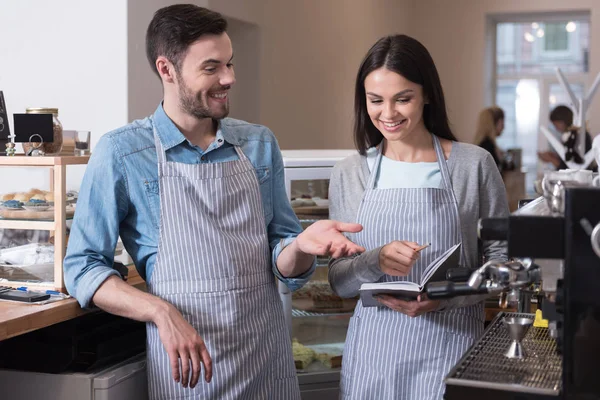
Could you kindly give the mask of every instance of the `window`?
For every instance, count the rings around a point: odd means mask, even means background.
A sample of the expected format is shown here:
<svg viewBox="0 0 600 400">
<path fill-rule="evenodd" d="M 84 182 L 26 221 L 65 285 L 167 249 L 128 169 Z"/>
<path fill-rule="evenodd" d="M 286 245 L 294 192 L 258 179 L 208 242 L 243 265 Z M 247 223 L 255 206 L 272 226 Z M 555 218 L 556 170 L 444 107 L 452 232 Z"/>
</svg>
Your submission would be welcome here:
<svg viewBox="0 0 600 400">
<path fill-rule="evenodd" d="M 544 48 L 545 51 L 567 51 L 569 48 L 569 33 L 566 29 L 566 23 L 545 23 Z"/>
<path fill-rule="evenodd" d="M 585 93 L 585 83 L 587 79 L 589 52 L 590 28 L 587 18 L 572 18 L 566 17 L 547 20 L 533 18 L 528 22 L 493 21 L 496 35 L 495 52 L 495 85 L 494 102 L 505 111 L 505 130 L 496 142 L 503 149 L 518 148 L 522 150 L 522 165 L 526 171 L 526 190 L 531 194 L 533 183 L 550 166 L 538 161 L 537 152 L 548 149 L 548 143 L 539 128 L 542 124 L 550 127 L 549 112 L 555 107 L 562 104 L 571 107 L 570 100 L 558 82 L 555 70 L 558 66 L 566 77 L 577 97 Z"/>
</svg>

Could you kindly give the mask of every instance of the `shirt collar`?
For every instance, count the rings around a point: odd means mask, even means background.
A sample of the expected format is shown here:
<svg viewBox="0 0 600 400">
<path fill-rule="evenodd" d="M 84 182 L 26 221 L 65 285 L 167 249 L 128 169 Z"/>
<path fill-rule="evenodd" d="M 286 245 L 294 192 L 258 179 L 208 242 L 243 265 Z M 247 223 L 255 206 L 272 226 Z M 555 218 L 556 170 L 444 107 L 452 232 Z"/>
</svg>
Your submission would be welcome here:
<svg viewBox="0 0 600 400">
<path fill-rule="evenodd" d="M 164 110 L 162 102 L 157 108 L 153 116 L 153 119 L 157 134 L 165 150 L 168 150 L 182 143 L 187 140 L 185 137 L 173 122 L 167 115 Z M 229 133 L 228 124 L 223 121 L 225 120 L 219 120 L 215 140 L 223 139 L 224 141 L 234 145 L 239 145 L 239 141 L 237 137 L 230 132 Z"/>
</svg>

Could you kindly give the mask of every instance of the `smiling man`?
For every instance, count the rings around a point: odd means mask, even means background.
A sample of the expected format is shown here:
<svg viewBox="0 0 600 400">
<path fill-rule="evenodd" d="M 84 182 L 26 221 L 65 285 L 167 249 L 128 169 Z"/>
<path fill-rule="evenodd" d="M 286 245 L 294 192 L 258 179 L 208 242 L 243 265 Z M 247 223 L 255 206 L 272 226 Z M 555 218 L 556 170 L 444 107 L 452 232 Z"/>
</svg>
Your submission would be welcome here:
<svg viewBox="0 0 600 400">
<path fill-rule="evenodd" d="M 326 220 L 315 223 L 303 231 L 286 197 L 281 154 L 274 136 L 266 127 L 228 118 L 228 92 L 235 82 L 232 44 L 226 32 L 227 24 L 220 14 L 192 5 L 173 5 L 157 11 L 148 28 L 146 42 L 148 60 L 163 84 L 164 98 L 153 115 L 104 135 L 93 152 L 82 183 L 64 266 L 67 289 L 85 307 L 96 306 L 111 313 L 146 322 L 150 399 L 194 398 L 211 399 L 300 399 L 290 342 L 274 276 L 293 290 L 305 284 L 315 268 L 315 255 L 347 256 L 365 250 L 346 239 L 342 232 L 358 232 L 362 226 Z M 112 267 L 114 250 L 119 235 L 148 287 L 148 294 L 129 286 Z M 205 382 L 199 382 L 202 369 Z"/>
</svg>

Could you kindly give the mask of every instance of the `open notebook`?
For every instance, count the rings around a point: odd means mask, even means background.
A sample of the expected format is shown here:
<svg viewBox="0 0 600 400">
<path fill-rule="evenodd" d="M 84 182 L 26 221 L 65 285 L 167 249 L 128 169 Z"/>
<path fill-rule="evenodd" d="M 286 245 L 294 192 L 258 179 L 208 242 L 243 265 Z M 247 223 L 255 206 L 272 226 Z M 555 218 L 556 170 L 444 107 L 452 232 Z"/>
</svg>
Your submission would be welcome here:
<svg viewBox="0 0 600 400">
<path fill-rule="evenodd" d="M 359 292 L 364 307 L 373 307 L 382 305 L 373 296 L 380 294 L 386 294 L 406 300 L 416 300 L 419 294 L 422 294 L 426 284 L 429 282 L 442 281 L 446 281 L 446 270 L 458 267 L 460 259 L 460 253 L 461 243 L 453 246 L 447 250 L 430 264 L 423 273 L 420 283 L 406 281 L 371 283 L 362 284 Z"/>
</svg>

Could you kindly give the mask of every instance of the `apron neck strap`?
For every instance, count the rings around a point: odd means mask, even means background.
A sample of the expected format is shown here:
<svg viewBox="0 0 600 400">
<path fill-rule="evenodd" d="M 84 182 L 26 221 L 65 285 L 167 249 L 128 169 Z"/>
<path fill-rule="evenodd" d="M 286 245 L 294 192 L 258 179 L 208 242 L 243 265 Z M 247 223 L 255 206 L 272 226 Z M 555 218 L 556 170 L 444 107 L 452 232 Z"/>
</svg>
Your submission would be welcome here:
<svg viewBox="0 0 600 400">
<path fill-rule="evenodd" d="M 435 149 L 438 163 L 440 170 L 442 178 L 443 183 L 446 189 L 452 189 L 449 171 L 443 150 L 439 138 L 434 134 L 432 134 Z"/>
<path fill-rule="evenodd" d="M 158 162 L 160 164 L 165 163 L 166 161 L 166 154 L 156 130 L 156 126 L 154 126 L 153 129 L 153 133 L 155 144 Z"/>
<path fill-rule="evenodd" d="M 240 160 L 245 161 L 247 160 L 247 158 L 245 154 L 243 152 L 241 148 L 241 147 L 236 145 L 234 148 L 236 152 L 237 153 Z"/>
<path fill-rule="evenodd" d="M 449 171 L 447 165 L 442 147 L 438 137 L 432 133 L 431 135 L 433 138 L 434 147 L 436 154 L 437 160 L 440 170 L 442 176 L 442 180 L 443 184 L 446 189 L 451 189 L 451 184 Z M 378 153 L 372 170 L 370 174 L 367 189 L 374 189 L 376 180 L 378 175 L 383 155 L 383 150 L 384 142 L 382 141 L 378 148 Z"/>
</svg>

